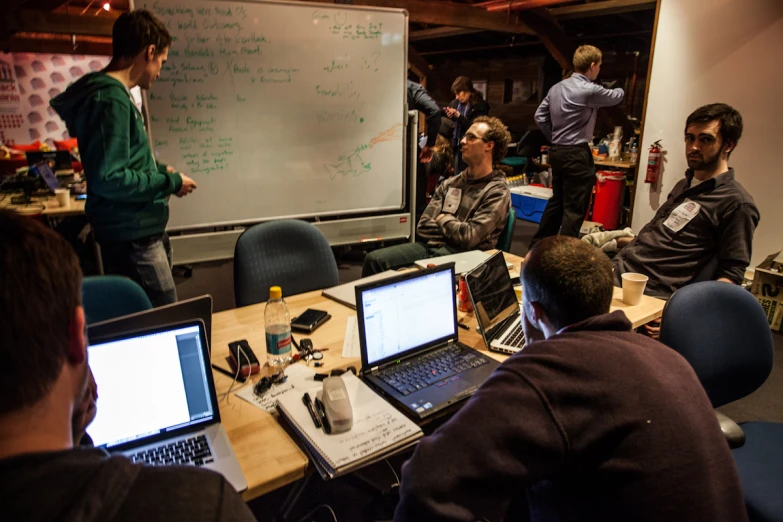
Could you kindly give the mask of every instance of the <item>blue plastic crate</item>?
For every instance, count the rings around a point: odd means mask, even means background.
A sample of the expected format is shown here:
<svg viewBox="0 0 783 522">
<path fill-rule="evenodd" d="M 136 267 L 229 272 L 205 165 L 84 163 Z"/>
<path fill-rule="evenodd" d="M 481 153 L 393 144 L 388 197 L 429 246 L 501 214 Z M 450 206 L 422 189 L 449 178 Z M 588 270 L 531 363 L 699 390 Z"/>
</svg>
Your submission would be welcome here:
<svg viewBox="0 0 783 522">
<path fill-rule="evenodd" d="M 536 223 L 540 223 L 543 213 L 549 199 L 533 197 L 526 195 L 516 194 L 512 192 L 511 195 L 511 202 L 516 212 L 517 218 L 529 221 Z"/>
</svg>

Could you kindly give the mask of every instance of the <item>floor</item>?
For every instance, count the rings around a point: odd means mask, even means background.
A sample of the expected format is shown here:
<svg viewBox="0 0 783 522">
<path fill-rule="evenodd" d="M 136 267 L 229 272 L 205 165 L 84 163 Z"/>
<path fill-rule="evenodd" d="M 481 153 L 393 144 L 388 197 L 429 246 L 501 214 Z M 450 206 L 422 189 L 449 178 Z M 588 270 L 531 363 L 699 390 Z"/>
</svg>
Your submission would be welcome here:
<svg viewBox="0 0 783 522">
<path fill-rule="evenodd" d="M 396 500 L 396 488 L 392 487 L 396 482 L 395 470 L 399 470 L 400 461 L 388 464 L 384 461 L 364 470 L 361 477 L 346 477 L 325 483 L 317 477 L 310 481 L 307 488 L 292 512 L 291 520 L 314 521 L 330 521 L 335 520 L 327 508 L 318 506 L 329 505 L 334 509 L 337 520 L 345 521 L 390 519 Z M 775 334 L 774 339 L 776 356 L 773 371 L 764 386 L 746 398 L 721 408 L 722 412 L 738 422 L 756 420 L 783 422 L 783 335 Z M 233 261 L 200 264 L 193 267 L 192 276 L 187 278 L 177 270 L 175 276 L 179 298 L 183 299 L 208 293 L 213 296 L 215 312 L 234 308 L 233 273 Z M 340 283 L 357 280 L 361 275 L 361 262 L 367 250 L 343 248 L 335 248 L 335 254 L 338 261 Z M 272 520 L 291 489 L 290 485 L 249 503 L 260 522 Z M 527 252 L 527 245 L 538 227 L 535 223 L 517 220 L 510 252 L 523 257 Z M 307 513 L 314 508 L 318 508 L 311 514 Z"/>
</svg>

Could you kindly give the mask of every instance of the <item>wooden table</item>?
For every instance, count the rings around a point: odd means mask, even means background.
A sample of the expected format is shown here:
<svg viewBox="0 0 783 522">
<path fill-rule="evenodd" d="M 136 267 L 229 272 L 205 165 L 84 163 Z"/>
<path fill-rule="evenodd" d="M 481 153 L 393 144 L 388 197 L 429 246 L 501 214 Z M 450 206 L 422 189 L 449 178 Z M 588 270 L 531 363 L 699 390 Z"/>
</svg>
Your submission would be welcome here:
<svg viewBox="0 0 783 522">
<path fill-rule="evenodd" d="M 67 208 L 61 208 L 54 196 L 48 197 L 33 197 L 30 205 L 19 205 L 11 204 L 11 196 L 13 195 L 9 194 L 0 201 L 0 208 L 6 208 L 16 210 L 27 208 L 31 208 L 38 205 L 43 205 L 44 209 L 42 215 L 48 218 L 59 218 L 73 216 L 84 215 L 85 211 L 85 200 L 76 200 L 74 195 L 71 196 L 70 206 Z"/>
<path fill-rule="evenodd" d="M 235 396 L 233 392 L 228 398 L 220 399 L 220 410 L 223 423 L 239 460 L 248 483 L 248 489 L 244 496 L 247 501 L 304 477 L 308 459 L 281 427 L 273 416 Z M 356 315 L 356 311 L 321 295 L 320 290 L 285 298 L 292 318 L 309 308 L 315 308 L 327 311 L 333 317 L 309 336 L 317 349 L 328 348 L 322 361 L 325 365 L 316 371 L 327 372 L 332 369 L 354 366 L 358 371 L 362 362 L 358 359 L 345 359 L 341 356 L 347 318 Z M 214 314 L 212 325 L 212 363 L 227 369 L 228 342 L 246 339 L 263 365 L 265 361 L 265 335 L 263 317 L 265 302 Z M 616 288 L 610 310 L 622 310 L 636 328 L 661 316 L 664 301 L 644 295 L 639 305 L 629 306 L 622 303 L 620 289 Z M 458 312 L 469 330 L 459 329 L 460 342 L 484 352 L 501 362 L 508 356 L 487 351 L 478 332 L 474 315 Z M 225 393 L 231 385 L 233 379 L 214 371 L 215 384 L 218 394 Z M 512 276 L 518 277 L 518 268 L 522 260 L 517 256 L 505 254 L 506 260 L 513 264 Z M 293 334 L 297 339 L 302 335 Z"/>
</svg>

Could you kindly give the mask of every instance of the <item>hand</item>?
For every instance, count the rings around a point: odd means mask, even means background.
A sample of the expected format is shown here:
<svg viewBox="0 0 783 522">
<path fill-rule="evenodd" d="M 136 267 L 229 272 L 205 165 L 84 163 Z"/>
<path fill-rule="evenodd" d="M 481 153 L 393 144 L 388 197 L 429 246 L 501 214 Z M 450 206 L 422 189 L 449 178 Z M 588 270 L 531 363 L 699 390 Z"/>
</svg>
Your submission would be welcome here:
<svg viewBox="0 0 783 522">
<path fill-rule="evenodd" d="M 459 116 L 459 112 L 455 109 L 451 107 L 444 107 L 443 111 L 445 112 L 446 116 L 452 119 L 458 116 Z"/>
<path fill-rule="evenodd" d="M 72 430 L 73 444 L 78 445 L 85 433 L 86 429 L 96 416 L 97 410 L 96 402 L 98 397 L 97 386 L 92 371 L 88 368 L 89 373 L 88 380 L 83 396 L 79 402 L 75 407 L 72 416 Z"/>
<path fill-rule="evenodd" d="M 195 181 L 186 175 L 180 172 L 180 176 L 182 180 L 182 186 L 180 190 L 176 195 L 179 197 L 184 197 L 194 191 L 198 187 Z"/>
<path fill-rule="evenodd" d="M 166 171 L 169 173 L 173 173 L 177 171 L 171 166 L 169 165 L 166 166 Z"/>
<path fill-rule="evenodd" d="M 661 324 L 660 320 L 654 320 L 644 325 L 647 335 L 653 339 L 659 340 L 660 335 L 660 324 Z"/>
<path fill-rule="evenodd" d="M 429 163 L 432 158 L 434 153 L 434 149 L 428 146 L 424 146 L 421 151 L 419 159 L 421 163 Z"/>
</svg>

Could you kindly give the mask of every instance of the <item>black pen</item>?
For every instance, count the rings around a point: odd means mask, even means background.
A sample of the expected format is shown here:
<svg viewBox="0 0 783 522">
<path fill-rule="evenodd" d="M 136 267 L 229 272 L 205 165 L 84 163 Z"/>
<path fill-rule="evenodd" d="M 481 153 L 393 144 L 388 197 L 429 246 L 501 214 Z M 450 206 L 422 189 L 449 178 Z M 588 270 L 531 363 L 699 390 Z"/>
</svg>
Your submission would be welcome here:
<svg viewBox="0 0 783 522">
<path fill-rule="evenodd" d="M 470 330 L 470 328 L 466 325 L 462 323 L 458 323 L 458 327 L 459 327 L 465 330 Z"/>
<path fill-rule="evenodd" d="M 331 428 L 330 424 L 326 415 L 325 408 L 322 402 L 316 396 L 315 403 L 315 407 L 318 412 L 321 419 L 323 425 L 323 429 L 326 434 L 331 434 Z"/>
<path fill-rule="evenodd" d="M 212 363 L 211 367 L 215 370 L 227 376 L 237 380 L 239 382 L 244 382 L 247 380 L 241 375 L 241 371 L 238 375 L 222 368 Z"/>
<path fill-rule="evenodd" d="M 302 398 L 303 402 L 307 408 L 314 423 L 316 428 L 321 428 L 321 423 L 319 418 L 314 408 L 313 404 L 309 395 L 309 393 L 305 392 Z"/>
</svg>

